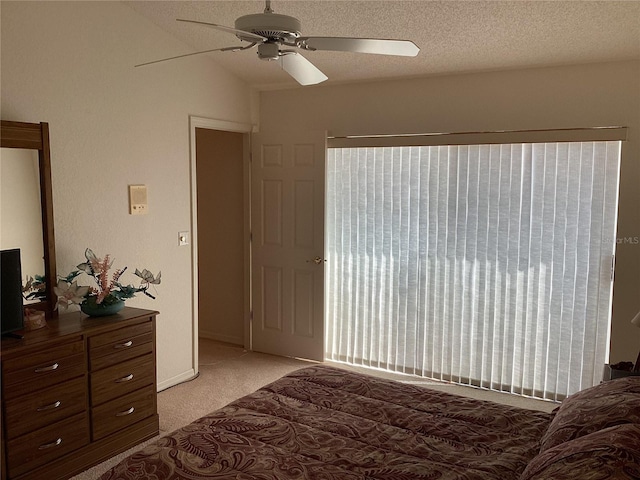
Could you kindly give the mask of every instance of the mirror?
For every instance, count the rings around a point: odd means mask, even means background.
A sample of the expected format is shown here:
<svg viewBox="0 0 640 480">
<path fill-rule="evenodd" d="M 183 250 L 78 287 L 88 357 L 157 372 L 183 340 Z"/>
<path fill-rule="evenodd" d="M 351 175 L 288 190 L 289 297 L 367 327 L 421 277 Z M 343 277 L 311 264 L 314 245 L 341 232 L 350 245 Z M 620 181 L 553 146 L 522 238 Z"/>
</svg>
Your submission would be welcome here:
<svg viewBox="0 0 640 480">
<path fill-rule="evenodd" d="M 40 185 L 39 162 L 38 151 L 34 150 L 7 148 L 0 148 L 0 249 L 4 250 L 16 248 L 20 248 L 23 285 L 27 283 L 27 278 L 33 278 L 44 277 L 44 255 Z M 28 304 L 39 302 L 37 298 L 27 299 L 23 303 Z M 28 295 L 34 298 L 35 291 Z"/>
<path fill-rule="evenodd" d="M 55 316 L 55 297 L 53 291 L 56 281 L 55 254 L 55 243 L 54 236 L 48 123 L 37 124 L 17 122 L 2 121 L 0 125 L 0 245 L 1 249 L 20 248 L 23 280 L 38 275 L 45 282 L 43 295 L 24 303 L 31 308 L 45 311 L 47 319 Z"/>
</svg>

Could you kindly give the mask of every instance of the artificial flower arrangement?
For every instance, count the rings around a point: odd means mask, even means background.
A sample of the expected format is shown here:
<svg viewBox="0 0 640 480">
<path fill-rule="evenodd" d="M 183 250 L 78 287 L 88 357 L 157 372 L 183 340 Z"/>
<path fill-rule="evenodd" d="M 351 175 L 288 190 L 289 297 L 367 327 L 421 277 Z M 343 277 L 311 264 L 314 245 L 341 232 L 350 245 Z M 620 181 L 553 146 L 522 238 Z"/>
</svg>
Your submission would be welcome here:
<svg viewBox="0 0 640 480">
<path fill-rule="evenodd" d="M 72 304 L 95 307 L 100 305 L 105 306 L 119 304 L 125 300 L 134 297 L 137 293 L 141 293 L 153 299 L 157 298 L 148 291 L 151 286 L 161 284 L 161 272 L 156 276 L 146 269 L 140 271 L 136 268 L 135 273 L 141 280 L 140 285 L 136 287 L 130 284 L 124 285 L 119 281 L 127 268 L 118 269 L 109 277 L 109 272 L 113 262 L 108 254 L 102 259 L 98 258 L 91 249 L 87 248 L 85 252 L 86 262 L 77 265 L 76 269 L 65 277 L 61 277 L 54 291 L 58 298 L 56 307 L 68 308 Z M 78 286 L 76 278 L 84 272 L 95 280 L 96 286 Z"/>
</svg>

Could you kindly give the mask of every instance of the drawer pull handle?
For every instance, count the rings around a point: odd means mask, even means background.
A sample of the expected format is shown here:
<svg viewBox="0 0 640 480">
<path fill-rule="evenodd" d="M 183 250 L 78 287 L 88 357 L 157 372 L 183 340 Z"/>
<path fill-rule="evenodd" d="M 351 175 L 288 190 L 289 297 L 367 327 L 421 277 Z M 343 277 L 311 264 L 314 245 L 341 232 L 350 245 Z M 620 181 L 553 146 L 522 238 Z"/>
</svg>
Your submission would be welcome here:
<svg viewBox="0 0 640 480">
<path fill-rule="evenodd" d="M 134 374 L 130 374 L 126 376 L 115 380 L 115 383 L 122 383 L 127 382 L 133 379 L 134 378 Z"/>
<path fill-rule="evenodd" d="M 39 446 L 38 449 L 39 450 L 43 450 L 58 446 L 62 443 L 62 438 L 59 438 L 53 442 Z"/>
<path fill-rule="evenodd" d="M 129 409 L 121 412 L 116 413 L 116 416 L 119 417 L 126 416 L 131 414 L 134 413 L 135 409 L 134 407 L 130 407 Z"/>
<path fill-rule="evenodd" d="M 116 349 L 127 348 L 132 346 L 133 344 L 132 340 L 130 340 L 126 342 L 121 344 L 117 344 L 113 347 Z"/>
<path fill-rule="evenodd" d="M 59 364 L 58 363 L 54 363 L 54 364 L 44 367 L 39 367 L 35 369 L 35 372 L 38 373 L 42 373 L 46 372 L 53 371 L 59 368 Z"/>
<path fill-rule="evenodd" d="M 39 412 L 55 409 L 61 406 L 61 402 L 59 401 L 57 401 L 49 405 L 38 407 L 36 411 Z"/>
</svg>

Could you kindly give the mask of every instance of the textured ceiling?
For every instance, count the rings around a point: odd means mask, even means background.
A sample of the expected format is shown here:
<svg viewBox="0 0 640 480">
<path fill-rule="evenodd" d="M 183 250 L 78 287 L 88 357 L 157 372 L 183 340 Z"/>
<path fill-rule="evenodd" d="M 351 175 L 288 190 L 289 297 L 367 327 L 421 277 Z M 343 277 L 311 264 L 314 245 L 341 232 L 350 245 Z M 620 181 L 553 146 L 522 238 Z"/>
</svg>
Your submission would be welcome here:
<svg viewBox="0 0 640 480">
<path fill-rule="evenodd" d="M 640 57 L 640 1 L 485 1 L 481 0 L 459 1 L 307 1 L 273 0 L 272 7 L 275 12 L 296 17 L 302 22 L 302 36 L 340 36 L 407 39 L 415 42 L 422 50 L 417 57 L 395 57 L 337 52 L 303 52 L 305 56 L 329 77 L 328 83 L 362 81 L 392 78 L 622 60 Z M 232 27 L 238 16 L 263 12 L 264 1 L 142 1 L 124 2 L 131 8 L 186 44 L 184 52 L 166 52 L 168 56 L 240 44 L 234 35 L 203 26 L 175 21 L 180 18 L 214 23 Z M 239 52 L 216 52 L 207 55 L 255 88 L 293 88 L 298 84 L 275 64 L 261 61 L 257 58 L 255 49 Z M 162 63 L 140 68 L 152 68 L 162 71 Z M 150 57 L 139 62 L 157 60 Z"/>
</svg>

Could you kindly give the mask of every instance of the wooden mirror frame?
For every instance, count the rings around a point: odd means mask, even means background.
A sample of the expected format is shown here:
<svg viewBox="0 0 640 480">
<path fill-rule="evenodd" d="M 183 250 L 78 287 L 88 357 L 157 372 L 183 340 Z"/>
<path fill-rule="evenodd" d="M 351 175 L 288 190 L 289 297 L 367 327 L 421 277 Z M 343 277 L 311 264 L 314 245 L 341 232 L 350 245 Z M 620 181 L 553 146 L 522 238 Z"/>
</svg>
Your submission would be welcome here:
<svg viewBox="0 0 640 480">
<path fill-rule="evenodd" d="M 45 288 L 46 300 L 37 303 L 29 304 L 27 307 L 44 311 L 47 318 L 54 318 L 57 314 L 55 309 L 56 299 L 53 289 L 57 282 L 52 191 L 49 134 L 49 123 L 27 123 L 1 120 L 0 125 L 0 147 L 38 150 L 41 199 L 41 207 L 43 239 Z"/>
</svg>

